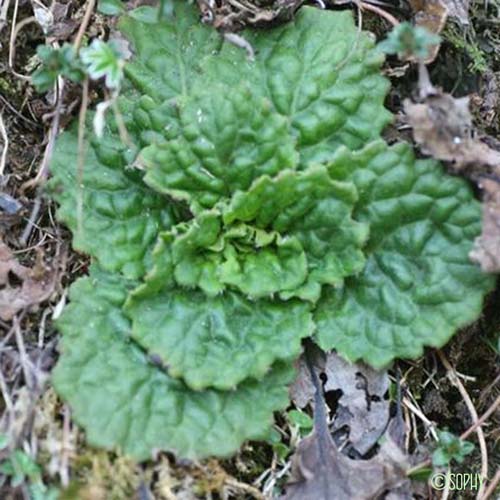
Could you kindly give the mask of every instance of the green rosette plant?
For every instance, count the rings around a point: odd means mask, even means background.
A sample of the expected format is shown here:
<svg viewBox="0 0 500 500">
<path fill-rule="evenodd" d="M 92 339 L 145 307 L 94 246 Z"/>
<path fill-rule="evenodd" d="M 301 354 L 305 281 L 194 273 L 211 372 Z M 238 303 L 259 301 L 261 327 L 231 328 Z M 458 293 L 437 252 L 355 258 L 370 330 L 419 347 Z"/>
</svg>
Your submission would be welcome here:
<svg viewBox="0 0 500 500">
<path fill-rule="evenodd" d="M 304 6 L 289 25 L 242 34 L 256 51 L 252 61 L 242 49 L 223 41 L 216 31 L 199 23 L 195 8 L 179 0 L 167 20 L 132 12 L 123 16 L 118 26 L 135 53 L 124 69 L 125 78 L 118 104 L 130 141 L 124 144 L 112 119 L 99 140 L 88 125 L 83 172 L 78 172 L 76 127 L 72 127 L 58 138 L 51 167 L 50 195 L 59 203 L 58 216 L 73 232 L 73 248 L 94 258 L 89 274 L 71 286 L 70 301 L 57 324 L 62 336 L 61 355 L 52 377 L 56 390 L 72 407 L 75 420 L 85 429 L 90 444 L 120 450 L 142 461 L 161 449 L 189 458 L 231 454 L 247 439 L 266 438 L 274 412 L 288 406 L 288 392 L 303 339 L 310 337 L 325 350 L 335 349 L 350 361 L 362 359 L 379 369 L 398 357 L 418 357 L 426 346 L 442 347 L 459 328 L 478 317 L 484 297 L 494 282 L 469 261 L 468 254 L 480 229 L 480 208 L 465 181 L 449 176 L 435 160 L 416 160 L 409 144 L 387 145 L 379 136 L 392 115 L 382 107 L 389 83 L 379 74 L 383 58 L 368 33 L 359 33 L 349 12 L 330 12 Z"/>
</svg>

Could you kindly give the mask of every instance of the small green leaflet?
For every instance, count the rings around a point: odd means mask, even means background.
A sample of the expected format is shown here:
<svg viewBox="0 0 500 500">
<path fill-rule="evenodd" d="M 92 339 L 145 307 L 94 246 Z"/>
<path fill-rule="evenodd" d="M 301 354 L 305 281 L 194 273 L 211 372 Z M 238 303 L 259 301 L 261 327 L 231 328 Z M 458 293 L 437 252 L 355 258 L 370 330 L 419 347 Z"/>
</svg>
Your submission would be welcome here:
<svg viewBox="0 0 500 500">
<path fill-rule="evenodd" d="M 110 89 L 116 89 L 120 86 L 123 75 L 123 71 L 124 61 L 117 46 L 113 41 L 105 42 L 96 38 L 89 46 L 81 49 L 80 54 L 81 59 L 87 70 L 90 77 L 95 80 L 104 77 L 106 86 Z"/>
</svg>

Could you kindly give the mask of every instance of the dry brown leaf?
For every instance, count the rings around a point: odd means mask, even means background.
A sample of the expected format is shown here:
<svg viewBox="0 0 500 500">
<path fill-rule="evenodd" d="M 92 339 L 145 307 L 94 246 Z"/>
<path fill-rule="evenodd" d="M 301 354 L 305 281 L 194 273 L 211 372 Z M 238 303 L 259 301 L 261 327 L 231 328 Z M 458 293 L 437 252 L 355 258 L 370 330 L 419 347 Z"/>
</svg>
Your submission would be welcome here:
<svg viewBox="0 0 500 500">
<path fill-rule="evenodd" d="M 329 434 L 323 437 L 315 430 L 311 435 L 303 439 L 300 443 L 292 463 L 292 476 L 291 481 L 288 485 L 283 500 L 367 500 L 376 498 L 385 491 L 396 487 L 405 480 L 404 470 L 405 462 L 405 457 L 395 444 L 390 441 L 386 442 L 377 456 L 369 460 L 354 460 L 350 459 L 337 450 Z"/>
<path fill-rule="evenodd" d="M 389 420 L 389 402 L 384 397 L 389 387 L 389 378 L 386 371 L 377 371 L 363 363 L 349 363 L 335 353 L 330 353 L 325 364 L 325 374 L 327 378 L 324 387 L 325 391 L 336 390 L 342 390 L 342 395 L 339 400 L 335 419 L 331 431 L 339 430 L 347 425 L 349 429 L 349 442 L 362 456 L 372 448 L 383 433 Z"/>
<path fill-rule="evenodd" d="M 45 267 L 40 254 L 33 268 L 26 267 L 20 264 L 7 246 L 0 240 L 0 318 L 5 321 L 12 319 L 15 314 L 21 310 L 32 307 L 48 299 L 54 291 L 57 273 L 53 270 Z"/>
<path fill-rule="evenodd" d="M 376 498 L 385 491 L 394 489 L 407 482 L 405 471 L 408 466 L 406 455 L 402 452 L 390 437 L 386 436 L 378 454 L 369 460 L 353 460 L 342 454 L 336 447 L 331 437 L 328 427 L 325 409 L 325 402 L 321 391 L 315 392 L 315 404 L 314 427 L 313 433 L 301 441 L 293 458 L 291 479 L 281 500 L 366 500 Z M 316 373 L 310 376 L 314 387 L 320 387 Z M 312 376 L 316 377 L 316 382 L 312 381 Z"/>
<path fill-rule="evenodd" d="M 349 442 L 361 455 L 365 454 L 374 446 L 386 427 L 389 419 L 389 402 L 383 398 L 389 387 L 389 380 L 387 372 L 377 372 L 363 363 L 349 363 L 335 353 L 331 352 L 325 357 L 315 356 L 315 367 L 317 374 L 327 378 L 324 387 L 324 391 L 334 391 L 339 390 L 343 393 L 339 399 L 335 419 L 332 426 L 332 431 L 339 431 L 346 426 L 349 428 Z M 290 390 L 293 401 L 299 408 L 303 408 L 314 399 L 315 390 L 305 360 L 301 357 L 298 362 L 298 374 Z"/>
<path fill-rule="evenodd" d="M 302 356 L 296 361 L 295 366 L 297 375 L 289 390 L 290 394 L 290 397 L 298 408 L 303 408 L 313 401 L 315 392 L 315 389 L 310 376 L 308 367 L 304 356 Z M 319 354 L 314 361 L 316 372 L 318 376 L 323 373 L 325 360 L 323 356 Z"/>
<path fill-rule="evenodd" d="M 417 26 L 423 27 L 432 33 L 439 35 L 444 28 L 448 15 L 448 8 L 446 4 L 449 3 L 442 0 L 409 0 L 410 5 L 414 13 L 414 21 Z M 432 47 L 429 51 L 429 55 L 423 62 L 427 64 L 435 60 L 440 47 L 439 44 Z"/>
<path fill-rule="evenodd" d="M 481 236 L 476 239 L 474 247 L 470 254 L 470 258 L 474 261 L 480 264 L 482 269 L 486 272 L 500 272 L 500 184 L 498 180 L 488 179 L 483 179 L 479 185 L 483 190 L 484 194 L 483 205 L 483 223 Z"/>
<path fill-rule="evenodd" d="M 450 18 L 454 18 L 458 20 L 461 24 L 465 25 L 469 25 L 469 14 L 470 0 L 443 0 L 443 3 L 447 6 L 448 10 L 448 14 Z"/>
<path fill-rule="evenodd" d="M 470 165 L 486 165 L 500 170 L 500 153 L 490 148 L 485 144 L 471 137 L 472 121 L 468 106 L 470 100 L 466 97 L 458 99 L 437 89 L 433 89 L 433 92 L 427 94 L 422 103 L 415 103 L 407 99 L 403 103 L 408 122 L 412 128 L 415 141 L 420 145 L 422 152 L 444 161 L 452 162 L 458 169 Z"/>
</svg>

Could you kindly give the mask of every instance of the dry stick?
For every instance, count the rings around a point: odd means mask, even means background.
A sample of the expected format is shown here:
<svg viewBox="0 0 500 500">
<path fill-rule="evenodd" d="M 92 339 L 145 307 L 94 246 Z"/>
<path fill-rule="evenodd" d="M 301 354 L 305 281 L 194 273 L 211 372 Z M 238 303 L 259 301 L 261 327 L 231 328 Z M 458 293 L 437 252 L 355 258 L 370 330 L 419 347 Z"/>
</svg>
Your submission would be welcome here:
<svg viewBox="0 0 500 500">
<path fill-rule="evenodd" d="M 391 25 L 396 26 L 400 24 L 399 20 L 381 8 L 371 4 L 361 1 L 360 0 L 359 5 L 360 8 L 375 13 L 389 22 Z"/>
<path fill-rule="evenodd" d="M 28 367 L 29 361 L 26 351 L 18 317 L 14 315 L 14 329 L 16 341 L 18 347 L 22 369 L 26 385 L 30 391 L 33 389 L 33 385 L 32 372 Z"/>
<path fill-rule="evenodd" d="M 1 178 L 4 174 L 7 157 L 7 154 L 9 143 L 7 132 L 5 126 L 2 115 L 0 112 L 0 133 L 3 142 L 1 158 L 0 159 L 0 176 Z"/>
<path fill-rule="evenodd" d="M 495 475 L 486 489 L 483 494 L 480 498 L 480 500 L 487 500 L 494 492 L 496 488 L 500 483 L 500 468 L 496 471 Z"/>
<path fill-rule="evenodd" d="M 37 128 L 41 128 L 41 125 L 38 123 L 25 116 L 14 107 L 9 101 L 5 99 L 5 97 L 0 94 L 0 99 L 5 106 L 13 113 L 19 118 L 27 123 L 32 126 Z"/>
<path fill-rule="evenodd" d="M 438 356 L 448 372 L 448 376 L 452 384 L 456 386 L 460 393 L 472 418 L 474 425 L 479 420 L 477 412 L 471 399 L 462 383 L 458 377 L 455 371 L 443 353 L 439 350 L 437 350 Z M 480 424 L 475 430 L 478 440 L 481 453 L 481 474 L 483 478 L 487 478 L 488 474 L 488 453 L 484 433 Z M 482 483 L 478 494 L 478 498 L 481 498 L 484 487 Z"/>
<path fill-rule="evenodd" d="M 63 96 L 64 80 L 59 77 L 59 90 L 57 100 L 56 108 L 50 131 L 48 144 L 45 150 L 41 166 L 35 179 L 27 182 L 21 188 L 22 191 L 37 185 L 48 176 L 48 167 L 52 155 L 55 139 L 59 130 L 59 125 Z M 74 41 L 74 47 L 77 52 L 79 50 L 84 34 L 86 30 L 93 10 L 95 6 L 96 0 L 90 0 L 87 4 L 84 16 Z M 26 241 L 28 238 L 22 238 L 22 241 Z"/>
<path fill-rule="evenodd" d="M 36 22 L 36 18 L 33 16 L 27 18 L 16 24 L 19 4 L 19 0 L 15 0 L 14 9 L 12 21 L 12 26 L 9 43 L 8 65 L 13 74 L 17 77 L 24 80 L 30 80 L 29 76 L 20 74 L 16 72 L 14 67 L 15 47 L 15 43 L 17 35 L 22 28 L 28 24 Z"/>
<path fill-rule="evenodd" d="M 489 417 L 500 405 L 500 395 L 482 416 L 468 429 L 460 436 L 460 439 L 464 440 L 473 432 L 486 421 Z"/>
<path fill-rule="evenodd" d="M 52 154 L 54 144 L 59 128 L 60 116 L 62 109 L 63 92 L 64 88 L 63 80 L 61 78 L 58 83 L 59 89 L 57 96 L 57 100 L 54 115 L 49 133 L 49 138 L 47 143 L 39 170 L 35 178 L 24 183 L 21 187 L 21 191 L 23 192 L 28 189 L 37 185 L 48 176 L 48 168 Z"/>
<path fill-rule="evenodd" d="M 440 500 L 447 500 L 449 496 L 450 492 L 450 481 L 446 481 L 445 484 L 445 488 L 442 495 Z M 448 476 L 450 472 L 450 468 L 449 465 L 445 473 L 445 474 L 448 478 Z"/>
<path fill-rule="evenodd" d="M 500 405 L 500 395 L 495 401 L 481 417 L 463 433 L 461 434 L 460 439 L 463 440 L 467 438 L 471 433 L 475 431 L 477 427 L 483 424 Z M 429 459 L 421 462 L 407 470 L 406 474 L 410 475 L 416 472 L 425 467 L 432 465 L 432 461 L 433 460 Z"/>
<path fill-rule="evenodd" d="M 244 492 L 250 495 L 254 498 L 258 500 L 265 500 L 264 495 L 256 488 L 250 485 L 240 482 L 232 477 L 230 477 L 225 479 L 224 483 L 231 488 L 239 490 Z"/>
<path fill-rule="evenodd" d="M 63 427 L 62 445 L 59 472 L 61 483 L 65 489 L 69 484 L 69 477 L 68 464 L 69 454 L 70 448 L 68 442 L 69 442 L 70 428 L 70 411 L 67 405 L 64 405 L 63 416 L 64 414 Z"/>
<path fill-rule="evenodd" d="M 82 42 L 82 40 L 88 25 L 93 11 L 97 0 L 89 0 L 86 6 L 86 10 L 73 44 L 76 53 L 78 52 Z"/>
<path fill-rule="evenodd" d="M 7 384 L 2 371 L 0 367 L 0 390 L 4 402 L 8 412 L 11 417 L 14 413 L 14 406 L 11 397 L 9 393 Z"/>
<path fill-rule="evenodd" d="M 21 187 L 21 192 L 23 192 L 27 189 L 36 186 L 48 176 L 48 168 L 59 127 L 62 97 L 62 87 L 61 85 L 56 107 L 55 114 L 52 121 L 51 128 L 49 132 L 49 138 L 47 143 L 39 170 L 35 178 L 24 183 Z M 21 246 L 26 247 L 40 210 L 41 206 L 41 194 L 38 194 L 36 198 L 26 226 L 20 238 L 20 242 Z"/>
<path fill-rule="evenodd" d="M 500 382 L 500 372 L 493 381 L 486 387 L 481 391 L 481 394 L 479 399 L 481 399 L 485 396 L 482 395 L 486 394 L 494 387 Z"/>
<path fill-rule="evenodd" d="M 29 239 L 31 235 L 31 232 L 36 223 L 41 207 L 41 195 L 37 194 L 27 223 L 20 238 L 19 242 L 22 247 L 26 247 Z"/>
</svg>

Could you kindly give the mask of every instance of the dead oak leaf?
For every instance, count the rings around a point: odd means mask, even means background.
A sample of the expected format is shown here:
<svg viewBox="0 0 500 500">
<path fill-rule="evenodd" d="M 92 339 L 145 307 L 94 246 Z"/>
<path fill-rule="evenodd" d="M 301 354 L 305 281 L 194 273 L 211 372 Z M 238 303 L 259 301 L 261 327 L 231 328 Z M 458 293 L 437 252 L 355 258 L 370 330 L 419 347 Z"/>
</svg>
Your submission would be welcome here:
<svg viewBox="0 0 500 500">
<path fill-rule="evenodd" d="M 376 456 L 368 460 L 354 460 L 342 454 L 335 445 L 329 432 L 323 394 L 320 388 L 319 378 L 312 368 L 310 374 L 312 383 L 315 389 L 314 431 L 300 442 L 292 460 L 292 471 L 290 480 L 286 487 L 282 500 L 365 500 L 376 498 L 386 491 L 395 489 L 407 483 L 406 472 L 408 465 L 407 456 L 387 434 Z"/>
<path fill-rule="evenodd" d="M 325 392 L 340 390 L 342 394 L 339 399 L 332 431 L 338 431 L 347 426 L 349 430 L 349 442 L 361 455 L 365 454 L 374 446 L 386 427 L 389 420 L 389 403 L 384 397 L 389 387 L 389 379 L 386 371 L 377 372 L 363 363 L 349 363 L 332 351 L 324 357 L 319 355 L 315 357 L 315 369 L 318 376 L 322 375 L 326 380 L 324 387 Z M 290 389 L 291 397 L 298 408 L 303 408 L 313 400 L 315 391 L 305 360 L 301 357 L 298 362 L 298 374 Z"/>
<path fill-rule="evenodd" d="M 490 179 L 483 179 L 479 185 L 483 190 L 484 195 L 483 204 L 483 218 L 482 233 L 476 240 L 473 249 L 470 254 L 470 259 L 480 264 L 484 272 L 500 272 L 500 182 Z"/>
<path fill-rule="evenodd" d="M 56 278 L 57 273 L 51 269 L 45 268 L 40 254 L 36 263 L 32 268 L 27 267 L 20 264 L 7 246 L 0 239 L 0 318 L 5 321 L 11 320 L 18 311 L 32 307 L 50 298 L 55 288 Z"/>
<path fill-rule="evenodd" d="M 472 138 L 472 119 L 468 108 L 469 98 L 456 98 L 437 89 L 433 89 L 433 92 L 426 95 L 421 103 L 414 103 L 408 99 L 404 101 L 404 110 L 409 124 L 412 128 L 415 141 L 419 144 L 423 153 L 430 155 L 437 159 L 450 162 L 458 169 L 471 165 L 475 166 L 486 165 L 500 170 L 500 153 L 490 148 L 482 142 Z"/>
<path fill-rule="evenodd" d="M 307 406 L 314 399 L 315 391 L 314 385 L 309 374 L 309 370 L 304 356 L 302 356 L 295 362 L 295 366 L 297 375 L 289 390 L 290 396 L 296 406 L 301 409 Z M 321 354 L 319 352 L 314 361 L 314 368 L 318 376 L 324 372 L 325 357 Z"/>
<path fill-rule="evenodd" d="M 327 379 L 324 387 L 325 391 L 336 390 L 342 390 L 342 395 L 339 400 L 335 419 L 331 430 L 336 431 L 347 425 L 349 429 L 349 440 L 353 447 L 362 455 L 366 453 L 372 448 L 384 431 L 389 420 L 389 403 L 385 396 L 389 388 L 389 378 L 386 371 L 377 371 L 363 363 L 349 363 L 335 353 L 329 353 L 324 369 Z"/>
<path fill-rule="evenodd" d="M 376 498 L 387 490 L 393 489 L 406 480 L 404 471 L 405 457 L 393 442 L 387 441 L 377 456 L 369 460 L 352 460 L 338 451 L 330 437 L 321 437 L 315 432 L 301 441 L 292 462 L 292 478 L 281 500 L 367 500 Z"/>
</svg>

